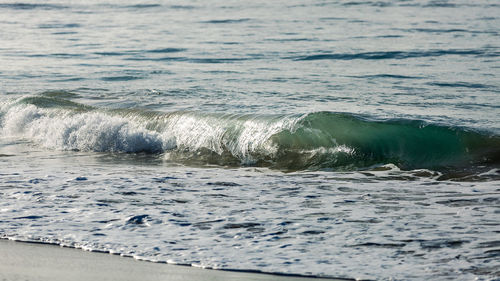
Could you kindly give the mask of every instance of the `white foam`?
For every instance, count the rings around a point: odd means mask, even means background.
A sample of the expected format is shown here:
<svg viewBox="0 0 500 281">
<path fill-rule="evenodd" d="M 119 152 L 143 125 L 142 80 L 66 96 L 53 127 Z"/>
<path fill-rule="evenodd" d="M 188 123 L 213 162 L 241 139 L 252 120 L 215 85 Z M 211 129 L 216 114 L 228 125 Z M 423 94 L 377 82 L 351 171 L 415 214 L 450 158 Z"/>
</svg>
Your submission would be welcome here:
<svg viewBox="0 0 500 281">
<path fill-rule="evenodd" d="M 204 148 L 208 149 L 220 155 L 227 151 L 239 159 L 244 163 L 251 163 L 255 161 L 253 155 L 258 154 L 263 155 L 272 156 L 277 152 L 278 148 L 271 140 L 272 136 L 284 130 L 291 130 L 300 119 L 291 117 L 278 118 L 274 120 L 256 117 L 247 119 L 243 118 L 238 119 L 233 116 L 216 116 L 192 114 L 183 114 L 171 116 L 166 123 L 166 130 L 174 136 L 178 145 L 183 148 L 194 151 Z"/>
<path fill-rule="evenodd" d="M 163 134 L 145 128 L 139 124 L 125 118 L 111 115 L 101 112 L 75 113 L 67 110 L 47 109 L 38 108 L 33 105 L 16 105 L 7 110 L 3 116 L 1 134 L 5 136 L 16 136 L 24 138 L 51 149 L 107 152 L 160 152 L 175 147 L 174 140 Z"/>
<path fill-rule="evenodd" d="M 227 115 L 211 115 L 187 112 L 169 115 L 162 118 L 151 120 L 145 120 L 132 115 L 121 116 L 105 111 L 79 112 L 58 108 L 40 108 L 33 105 L 22 105 L 13 102 L 9 105 L 3 104 L 0 108 L 0 113 L 3 117 L 0 123 L 0 134 L 4 137 L 12 137 L 23 138 L 50 149 L 107 152 L 162 152 L 177 148 L 194 152 L 205 149 L 221 155 L 226 152 L 239 159 L 243 163 L 248 164 L 256 162 L 256 155 L 273 157 L 278 150 L 278 146 L 270 140 L 273 135 L 285 130 L 292 130 L 300 118 L 294 117 L 281 117 L 273 119 L 254 117 L 250 118 Z M 153 124 L 150 122 L 160 122 L 164 125 Z M 147 129 L 151 127 L 156 129 Z"/>
</svg>

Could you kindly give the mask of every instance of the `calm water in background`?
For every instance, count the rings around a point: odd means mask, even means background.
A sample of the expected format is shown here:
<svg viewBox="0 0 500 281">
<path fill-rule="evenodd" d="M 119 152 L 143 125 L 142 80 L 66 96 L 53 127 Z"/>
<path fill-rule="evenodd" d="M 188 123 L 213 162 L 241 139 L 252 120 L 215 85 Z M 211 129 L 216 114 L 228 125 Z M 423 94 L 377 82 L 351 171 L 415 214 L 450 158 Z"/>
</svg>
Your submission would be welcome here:
<svg viewBox="0 0 500 281">
<path fill-rule="evenodd" d="M 210 267 L 353 278 L 388 279 L 491 279 L 500 278 L 499 181 L 500 89 L 500 4 L 496 1 L 248 1 L 48 1 L 26 2 L 0 1 L 0 236 L 46 242 L 123 254 L 142 259 Z"/>
</svg>

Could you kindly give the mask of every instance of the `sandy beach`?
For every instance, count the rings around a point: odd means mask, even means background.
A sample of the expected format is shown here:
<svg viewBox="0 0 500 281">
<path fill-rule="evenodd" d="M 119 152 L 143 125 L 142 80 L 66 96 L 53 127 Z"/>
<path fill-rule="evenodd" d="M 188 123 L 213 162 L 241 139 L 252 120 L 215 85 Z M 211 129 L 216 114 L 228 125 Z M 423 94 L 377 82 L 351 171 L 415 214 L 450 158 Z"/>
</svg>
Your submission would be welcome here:
<svg viewBox="0 0 500 281">
<path fill-rule="evenodd" d="M 65 248 L 54 245 L 10 241 L 0 238 L 0 280 L 14 281 L 19 280 L 59 281 L 66 280 L 118 280 L 122 281 L 131 280 L 139 280 L 143 281 L 156 280 L 174 281 L 179 280 L 249 280 L 297 281 L 318 280 L 340 280 L 338 279 L 311 278 L 253 273 L 213 270 L 204 269 L 186 266 L 173 265 L 139 261 L 130 258 L 107 254 L 83 251 L 78 249 Z"/>
</svg>

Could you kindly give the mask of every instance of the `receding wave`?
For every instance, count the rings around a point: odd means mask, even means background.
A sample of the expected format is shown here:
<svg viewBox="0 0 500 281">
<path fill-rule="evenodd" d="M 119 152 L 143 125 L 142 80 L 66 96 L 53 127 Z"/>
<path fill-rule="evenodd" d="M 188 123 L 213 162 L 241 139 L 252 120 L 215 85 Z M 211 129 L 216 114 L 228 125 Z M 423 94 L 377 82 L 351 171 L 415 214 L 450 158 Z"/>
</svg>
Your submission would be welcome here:
<svg viewBox="0 0 500 281">
<path fill-rule="evenodd" d="M 69 96 L 63 92 L 59 97 L 55 91 L 43 95 L 28 97 L 0 104 L 1 134 L 12 137 L 17 136 L 51 149 L 85 151 L 139 153 L 163 153 L 168 160 L 189 163 L 237 166 L 257 166 L 288 170 L 323 169 L 352 170 L 391 163 L 403 169 L 445 169 L 478 166 L 496 167 L 500 162 L 500 137 L 496 135 L 462 128 L 437 125 L 415 120 L 374 120 L 352 114 L 325 112 L 302 114 L 267 115 L 249 114 L 222 114 L 195 112 L 179 112 L 163 113 L 139 110 L 111 110 L 87 106 L 63 98 Z"/>
</svg>

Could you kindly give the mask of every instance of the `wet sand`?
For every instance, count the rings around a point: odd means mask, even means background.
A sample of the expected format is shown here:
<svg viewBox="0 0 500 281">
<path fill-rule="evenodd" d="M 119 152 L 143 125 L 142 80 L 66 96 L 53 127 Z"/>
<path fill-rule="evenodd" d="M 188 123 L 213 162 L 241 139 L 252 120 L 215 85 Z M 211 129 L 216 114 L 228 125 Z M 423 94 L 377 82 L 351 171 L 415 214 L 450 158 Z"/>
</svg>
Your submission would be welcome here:
<svg viewBox="0 0 500 281">
<path fill-rule="evenodd" d="M 242 272 L 203 269 L 187 266 L 164 264 L 140 261 L 115 255 L 83 251 L 78 249 L 66 248 L 54 245 L 10 241 L 5 239 L 0 239 L 0 280 L 14 281 L 19 280 L 59 281 L 74 280 L 118 280 L 122 281 L 131 280 L 147 281 L 152 280 L 164 280 L 168 281 L 187 280 L 193 281 L 204 280 L 243 280 L 302 281 L 325 280 L 344 280 L 339 279 L 313 278 Z"/>
</svg>

